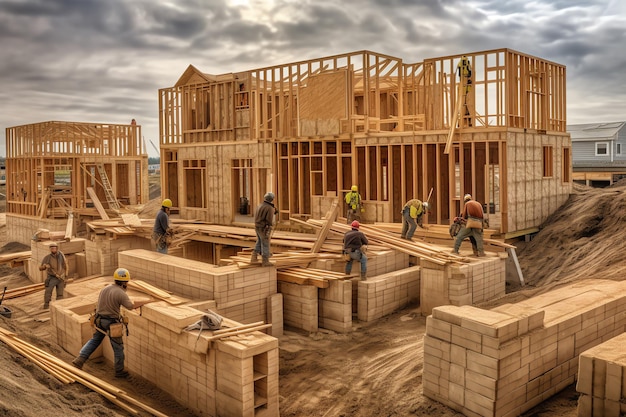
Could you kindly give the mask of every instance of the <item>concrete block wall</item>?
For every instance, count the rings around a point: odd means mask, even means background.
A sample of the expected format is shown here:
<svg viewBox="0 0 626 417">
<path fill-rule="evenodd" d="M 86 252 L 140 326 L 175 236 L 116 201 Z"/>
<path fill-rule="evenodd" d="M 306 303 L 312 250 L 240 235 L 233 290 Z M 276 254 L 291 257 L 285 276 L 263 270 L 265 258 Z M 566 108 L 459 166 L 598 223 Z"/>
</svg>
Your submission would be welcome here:
<svg viewBox="0 0 626 417">
<path fill-rule="evenodd" d="M 576 389 L 580 394 L 578 401 L 578 417 L 618 417 L 626 415 L 626 332 L 617 336 L 581 353 L 579 360 Z"/>
<path fill-rule="evenodd" d="M 469 264 L 451 264 L 441 265 L 422 259 L 421 261 L 420 298 L 422 313 L 426 315 L 430 314 L 433 308 L 444 305 L 470 305 L 496 298 L 505 294 L 506 276 L 505 259 L 498 257 L 474 258 Z"/>
<path fill-rule="evenodd" d="M 407 305 L 412 302 L 418 302 L 420 298 L 420 267 L 416 266 L 385 274 L 369 278 L 365 281 L 358 281 L 358 319 L 362 321 L 372 321 L 389 314 Z"/>
<path fill-rule="evenodd" d="M 170 393 L 181 404 L 191 409 L 198 416 L 243 417 L 278 417 L 278 368 L 279 364 L 278 341 L 273 337 L 260 332 L 252 332 L 211 341 L 212 331 L 184 331 L 184 328 L 200 319 L 203 312 L 188 305 L 171 306 L 164 302 L 154 302 L 144 305 L 141 310 L 126 311 L 129 322 L 129 336 L 124 335 L 126 367 L 131 372 L 151 381 L 160 388 Z M 84 332 L 84 327 L 91 328 L 88 322 L 88 313 L 96 302 L 86 297 L 77 296 L 51 305 L 52 321 L 63 347 L 74 355 L 92 335 L 92 331 Z M 113 356 L 109 341 L 105 339 L 92 358 L 104 353 L 104 357 L 112 364 Z M 238 326 L 237 322 L 224 317 L 223 328 Z M 93 297 L 99 293 L 92 287 Z"/>
<path fill-rule="evenodd" d="M 215 300 L 217 312 L 222 315 L 234 320 L 246 323 L 266 320 L 268 316 L 268 297 L 277 293 L 276 268 L 258 268 L 240 269 L 236 266 L 225 266 L 219 267 L 198 261 L 190 260 L 143 249 L 136 249 L 119 252 L 119 265 L 127 265 L 133 278 L 140 279 L 165 290 L 172 292 L 176 295 L 196 300 Z"/>
<path fill-rule="evenodd" d="M 318 293 L 319 297 L 319 327 L 339 332 L 349 332 L 352 328 L 352 280 L 329 280 L 330 284 L 328 288 L 321 288 Z"/>
<path fill-rule="evenodd" d="M 283 316 L 284 324 L 296 328 L 311 332 L 317 331 L 319 318 L 318 313 L 318 288 L 312 285 L 302 285 L 279 281 L 278 284 L 278 290 L 283 296 Z"/>
<path fill-rule="evenodd" d="M 94 235 L 92 240 L 86 240 L 85 247 L 87 258 L 87 271 L 89 275 L 112 275 L 119 266 L 123 266 L 130 270 L 128 266 L 122 264 L 118 264 L 118 252 L 136 249 L 140 249 L 151 250 L 151 241 L 145 238 L 136 236 L 121 236 L 116 239 L 112 239 L 105 235 Z"/>
<path fill-rule="evenodd" d="M 392 250 L 386 251 L 371 251 L 367 253 L 368 259 L 367 277 L 372 277 L 395 271 L 409 267 L 409 255 L 404 253 Z M 345 270 L 345 261 L 341 260 L 333 260 L 328 259 L 324 260 L 317 260 L 311 263 L 311 268 L 333 271 L 343 273 Z M 358 274 L 360 271 L 360 264 L 354 260 L 352 268 L 352 273 Z"/>
<path fill-rule="evenodd" d="M 9 213 L 6 213 L 6 233 L 10 240 L 21 243 L 29 246 L 33 236 L 37 231 L 39 229 L 46 229 L 52 231 L 63 231 L 66 229 L 67 219 L 43 219 Z"/>
<path fill-rule="evenodd" d="M 28 267 L 24 269 L 30 280 L 35 283 L 43 282 L 46 278 L 46 272 L 38 269 L 44 257 L 50 253 L 50 244 L 54 242 L 52 240 L 36 241 L 30 241 L 31 251 L 31 256 L 28 261 Z M 79 265 L 78 262 L 84 262 L 84 257 L 76 257 L 77 254 L 84 255 L 85 245 L 85 239 L 79 238 L 74 238 L 68 241 L 62 240 L 57 242 L 60 251 L 64 253 L 69 264 L 68 277 L 73 278 L 79 276 L 77 271 L 84 269 L 84 265 Z"/>
<path fill-rule="evenodd" d="M 574 382 L 578 368 L 578 356 L 584 351 L 624 332 L 626 324 L 626 282 L 591 280 L 568 285 L 519 303 L 503 305 L 491 310 L 484 310 L 470 306 L 436 306 L 428 318 L 424 343 L 423 391 L 425 395 L 469 416 L 517 416 L 538 404 Z"/>
</svg>

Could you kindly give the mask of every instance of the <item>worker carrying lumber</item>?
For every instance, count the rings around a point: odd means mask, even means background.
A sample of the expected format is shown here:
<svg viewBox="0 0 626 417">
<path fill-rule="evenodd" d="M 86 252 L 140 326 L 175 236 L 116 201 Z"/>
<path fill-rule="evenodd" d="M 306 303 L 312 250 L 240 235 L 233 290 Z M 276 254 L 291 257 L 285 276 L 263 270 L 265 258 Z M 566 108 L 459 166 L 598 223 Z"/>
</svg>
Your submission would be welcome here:
<svg viewBox="0 0 626 417">
<path fill-rule="evenodd" d="M 55 241 L 49 244 L 50 253 L 43 258 L 38 270 L 42 271 L 46 271 L 47 275 L 44 284 L 45 288 L 44 295 L 44 302 L 43 309 L 48 309 L 52 296 L 53 291 L 56 287 L 56 299 L 59 300 L 64 298 L 65 279 L 66 279 L 68 269 L 68 263 L 64 254 L 58 249 L 58 245 Z"/>
<path fill-rule="evenodd" d="M 365 210 L 362 203 L 362 199 L 360 194 L 358 191 L 358 186 L 352 184 L 351 191 L 347 193 L 345 197 L 345 201 L 347 205 L 347 224 L 351 224 L 355 220 L 361 221 L 361 215 Z"/>
<path fill-rule="evenodd" d="M 173 231 L 171 227 L 170 219 L 169 219 L 171 208 L 173 204 L 170 199 L 163 199 L 161 208 L 157 214 L 155 220 L 152 237 L 155 243 L 157 252 L 167 254 L 169 245 L 171 243 L 171 239 L 173 235 Z"/>
<path fill-rule="evenodd" d="M 254 218 L 255 220 L 255 229 L 257 240 L 251 256 L 250 263 L 258 263 L 258 255 L 262 255 L 262 266 L 274 266 L 274 263 L 269 261 L 270 253 L 270 243 L 272 228 L 274 225 L 274 217 L 278 212 L 273 203 L 275 196 L 273 192 L 269 192 L 264 195 L 264 200 L 255 210 Z"/>
<path fill-rule="evenodd" d="M 114 353 L 114 360 L 115 378 L 126 378 L 129 374 L 124 368 L 123 328 L 126 324 L 126 320 L 120 314 L 121 305 L 130 310 L 137 308 L 151 301 L 149 300 L 132 302 L 126 292 L 128 283 L 131 279 L 129 270 L 119 267 L 114 273 L 114 283 L 107 286 L 100 291 L 92 323 L 95 328 L 92 338 L 83 346 L 78 355 L 72 362 L 75 367 L 82 369 L 83 365 L 100 345 L 106 336 L 108 336 Z"/>
<path fill-rule="evenodd" d="M 418 199 L 411 199 L 403 205 L 402 214 L 402 224 L 401 237 L 402 239 L 411 240 L 416 230 L 417 226 L 423 228 L 423 216 L 429 208 L 429 204 Z"/>
<path fill-rule="evenodd" d="M 351 230 L 344 235 L 343 244 L 343 253 L 346 261 L 345 270 L 345 275 L 350 275 L 352 270 L 352 264 L 355 260 L 360 262 L 361 266 L 360 276 L 362 281 L 366 279 L 367 267 L 367 259 L 366 252 L 368 241 L 364 233 L 360 231 L 360 223 L 355 219 L 351 224 Z"/>
<path fill-rule="evenodd" d="M 456 237 L 453 251 L 451 252 L 454 254 L 459 254 L 459 249 L 464 239 L 468 237 L 474 237 L 476 244 L 475 255 L 479 257 L 485 256 L 483 242 L 483 221 L 484 217 L 483 208 L 479 202 L 474 200 L 470 194 L 465 194 L 464 199 L 464 206 L 460 218 L 462 226 Z M 459 221 L 458 217 L 453 220 Z"/>
</svg>

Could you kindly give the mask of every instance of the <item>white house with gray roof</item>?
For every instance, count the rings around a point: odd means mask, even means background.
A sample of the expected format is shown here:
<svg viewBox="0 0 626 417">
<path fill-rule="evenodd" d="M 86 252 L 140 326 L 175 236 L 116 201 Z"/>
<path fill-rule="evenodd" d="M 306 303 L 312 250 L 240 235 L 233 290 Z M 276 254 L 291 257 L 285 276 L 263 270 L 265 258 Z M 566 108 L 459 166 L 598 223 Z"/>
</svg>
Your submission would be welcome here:
<svg viewBox="0 0 626 417">
<path fill-rule="evenodd" d="M 626 177 L 626 122 L 620 122 L 596 123 L 568 125 L 566 130 L 571 134 L 572 148 L 573 181 L 599 187 L 606 186 Z"/>
</svg>

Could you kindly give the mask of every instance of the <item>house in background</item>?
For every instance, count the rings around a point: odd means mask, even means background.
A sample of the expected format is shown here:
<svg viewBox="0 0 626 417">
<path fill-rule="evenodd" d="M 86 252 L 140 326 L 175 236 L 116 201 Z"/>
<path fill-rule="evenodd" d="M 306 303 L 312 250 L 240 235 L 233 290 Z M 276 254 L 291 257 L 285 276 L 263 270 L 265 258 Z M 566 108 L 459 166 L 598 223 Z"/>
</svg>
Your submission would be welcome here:
<svg viewBox="0 0 626 417">
<path fill-rule="evenodd" d="M 567 129 L 571 135 L 573 163 L 573 178 L 575 182 L 597 187 L 604 187 L 610 185 L 619 180 L 626 177 L 626 122 L 619 122 L 597 123 L 568 125 Z"/>
</svg>

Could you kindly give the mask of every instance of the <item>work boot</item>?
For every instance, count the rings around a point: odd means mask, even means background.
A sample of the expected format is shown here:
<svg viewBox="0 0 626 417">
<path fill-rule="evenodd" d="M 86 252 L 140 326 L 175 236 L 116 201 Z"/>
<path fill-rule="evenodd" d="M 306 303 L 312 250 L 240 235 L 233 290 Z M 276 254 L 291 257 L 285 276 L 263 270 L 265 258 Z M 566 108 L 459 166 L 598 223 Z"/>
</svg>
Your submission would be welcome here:
<svg viewBox="0 0 626 417">
<path fill-rule="evenodd" d="M 115 376 L 117 378 L 127 378 L 129 376 L 129 372 L 125 370 L 121 370 L 123 371 L 116 371 Z"/>
<path fill-rule="evenodd" d="M 264 267 L 275 266 L 275 263 L 269 261 L 269 257 L 262 257 L 262 266 Z"/>
<path fill-rule="evenodd" d="M 257 263 L 259 262 L 258 258 L 258 254 L 257 253 L 253 251 L 251 256 L 250 263 Z"/>
<path fill-rule="evenodd" d="M 453 251 L 452 249 L 451 254 L 460 255 L 460 253 L 458 251 L 454 250 Z"/>
<path fill-rule="evenodd" d="M 366 279 L 366 273 L 364 273 L 362 272 L 360 276 L 361 281 L 365 281 Z"/>
<path fill-rule="evenodd" d="M 44 304 L 43 307 L 44 311 L 45 310 L 49 309 L 49 304 Z"/>
<path fill-rule="evenodd" d="M 482 252 L 478 252 L 476 256 L 479 257 L 485 257 L 486 255 L 484 251 L 480 251 Z"/>
<path fill-rule="evenodd" d="M 478 250 L 474 249 L 473 250 L 473 254 L 478 257 L 480 256 Z"/>
<path fill-rule="evenodd" d="M 85 362 L 85 359 L 79 356 L 72 361 L 73 366 L 74 366 L 79 369 L 83 369 L 82 368 Z"/>
</svg>

